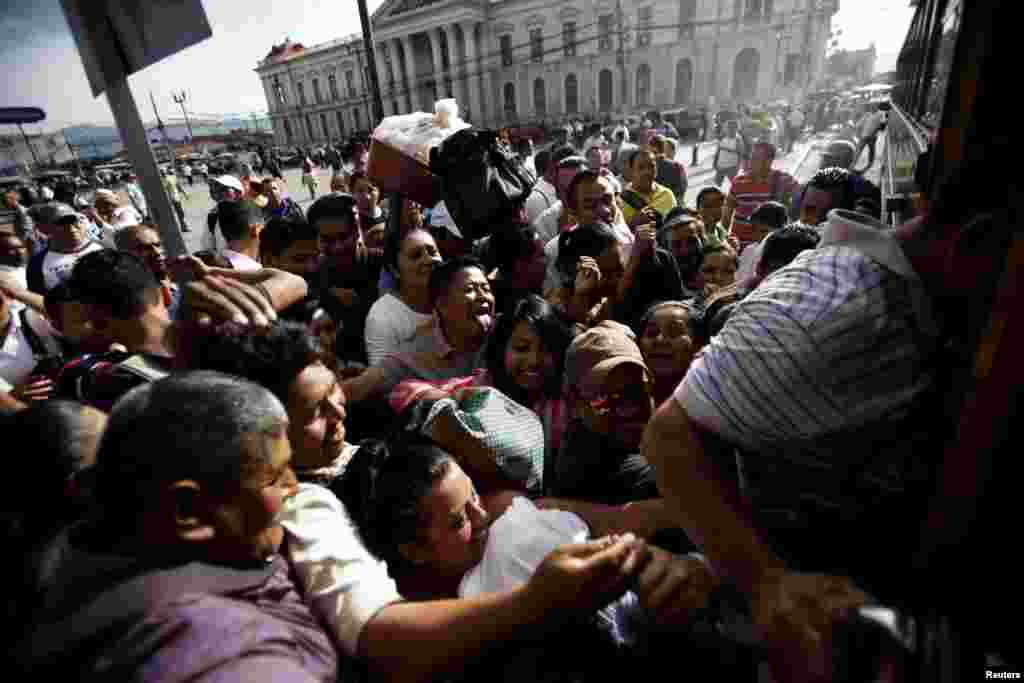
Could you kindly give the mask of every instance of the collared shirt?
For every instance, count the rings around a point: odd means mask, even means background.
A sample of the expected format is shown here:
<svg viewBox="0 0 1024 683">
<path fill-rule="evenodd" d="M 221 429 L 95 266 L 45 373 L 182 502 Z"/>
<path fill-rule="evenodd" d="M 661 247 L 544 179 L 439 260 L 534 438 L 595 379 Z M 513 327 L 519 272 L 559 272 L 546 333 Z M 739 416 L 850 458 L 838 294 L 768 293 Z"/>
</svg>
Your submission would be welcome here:
<svg viewBox="0 0 1024 683">
<path fill-rule="evenodd" d="M 260 270 L 264 266 L 249 256 L 224 247 L 222 254 L 231 264 L 234 269 L 243 271 Z"/>
<path fill-rule="evenodd" d="M 89 241 L 77 251 L 70 253 L 57 252 L 50 249 L 43 258 L 42 266 L 43 283 L 47 292 L 66 280 L 70 276 L 76 262 L 89 253 L 103 249 L 100 243 Z"/>
<path fill-rule="evenodd" d="M 769 276 L 738 305 L 723 329 L 694 361 L 675 394 L 691 418 L 731 442 L 753 451 L 848 430 L 884 417 L 920 395 L 932 381 L 926 365 L 927 340 L 935 337 L 935 327 L 924 287 L 893 237 L 868 218 L 851 212 L 832 211 L 818 249 L 802 252 L 793 262 Z"/>
<path fill-rule="evenodd" d="M 658 182 L 654 182 L 650 193 L 645 194 L 640 192 L 633 188 L 641 197 L 646 205 L 651 207 L 659 213 L 663 219 L 673 207 L 674 209 L 677 205 L 677 201 L 674 193 L 668 188 Z M 637 211 L 627 203 L 623 203 L 622 212 L 625 221 L 628 225 Z"/>
<path fill-rule="evenodd" d="M 398 351 L 385 357 L 380 366 L 385 378 L 384 388 L 388 391 L 401 380 L 412 378 L 428 380 L 440 380 L 471 375 L 476 370 L 486 368 L 486 342 L 477 351 L 458 351 L 449 344 L 441 325 L 440 319 L 435 316 L 433 324 L 429 327 L 424 327 L 410 340 L 400 345 Z"/>
</svg>

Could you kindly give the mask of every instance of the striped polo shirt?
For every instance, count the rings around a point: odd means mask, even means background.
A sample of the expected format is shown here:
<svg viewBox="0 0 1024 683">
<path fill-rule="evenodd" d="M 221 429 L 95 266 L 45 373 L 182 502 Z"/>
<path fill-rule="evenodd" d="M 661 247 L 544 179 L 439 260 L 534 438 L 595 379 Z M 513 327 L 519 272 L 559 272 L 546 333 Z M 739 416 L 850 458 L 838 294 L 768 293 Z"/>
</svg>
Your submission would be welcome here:
<svg viewBox="0 0 1024 683">
<path fill-rule="evenodd" d="M 729 194 L 735 202 L 731 232 L 741 243 L 753 242 L 753 234 L 750 227 L 749 218 L 756 208 L 767 201 L 777 201 L 788 205 L 785 197 L 792 196 L 799 188 L 799 183 L 789 174 L 777 169 L 771 169 L 768 178 L 762 182 L 756 181 L 747 171 L 733 179 Z"/>
<path fill-rule="evenodd" d="M 868 219 L 851 212 L 832 211 L 819 248 L 801 253 L 792 263 L 771 275 L 739 304 L 723 329 L 694 361 L 675 395 L 690 417 L 751 455 L 744 459 L 754 468 L 771 468 L 778 474 L 778 462 L 767 462 L 794 443 L 808 443 L 831 434 L 847 432 L 897 415 L 927 388 L 932 380 L 928 358 L 937 333 L 924 287 L 895 240 Z M 801 471 L 830 468 L 834 451 L 810 449 L 821 462 L 789 463 Z M 789 491 L 795 484 L 777 476 L 774 484 Z"/>
</svg>

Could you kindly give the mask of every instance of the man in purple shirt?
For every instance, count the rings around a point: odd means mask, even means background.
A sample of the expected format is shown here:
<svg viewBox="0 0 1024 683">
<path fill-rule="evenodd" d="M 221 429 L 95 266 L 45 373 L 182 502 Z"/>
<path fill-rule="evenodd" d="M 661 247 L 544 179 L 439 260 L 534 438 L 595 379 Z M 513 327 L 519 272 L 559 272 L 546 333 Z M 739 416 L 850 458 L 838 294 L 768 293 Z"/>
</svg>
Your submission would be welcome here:
<svg viewBox="0 0 1024 683">
<path fill-rule="evenodd" d="M 35 576 L 39 596 L 26 640 L 18 649 L 27 675 L 82 680 L 198 681 L 229 680 L 332 681 L 338 678 L 339 658 L 332 641 L 306 605 L 279 550 L 285 535 L 278 518 L 298 485 L 291 469 L 286 410 L 268 390 L 248 382 L 219 373 L 183 373 L 133 389 L 115 407 L 98 453 L 94 487 L 99 513 L 61 533 L 42 553 Z"/>
</svg>

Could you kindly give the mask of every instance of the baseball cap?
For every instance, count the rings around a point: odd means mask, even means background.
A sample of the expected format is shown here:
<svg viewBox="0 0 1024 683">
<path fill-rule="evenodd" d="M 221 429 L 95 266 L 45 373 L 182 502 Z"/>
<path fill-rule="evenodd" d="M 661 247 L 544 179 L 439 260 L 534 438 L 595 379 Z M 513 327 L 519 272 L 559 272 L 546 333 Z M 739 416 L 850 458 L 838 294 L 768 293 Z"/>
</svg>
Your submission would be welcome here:
<svg viewBox="0 0 1024 683">
<path fill-rule="evenodd" d="M 598 393 L 605 379 L 614 368 L 627 363 L 639 366 L 649 372 L 640 350 L 635 341 L 635 335 L 627 326 L 614 321 L 604 321 L 575 337 L 567 350 L 565 366 L 565 378 L 569 386 L 575 386 L 581 395 L 589 397 Z"/>
<path fill-rule="evenodd" d="M 79 214 L 76 210 L 67 204 L 60 202 L 50 202 L 35 209 L 35 220 L 40 223 L 45 224 L 56 224 L 69 217 L 73 217 L 77 218 Z"/>
<path fill-rule="evenodd" d="M 232 175 L 223 175 L 213 178 L 213 182 L 221 185 L 244 193 L 244 189 L 240 180 Z"/>
<path fill-rule="evenodd" d="M 442 199 L 431 211 L 429 221 L 430 227 L 442 227 L 459 239 L 463 239 L 463 235 L 447 209 L 445 202 Z"/>
</svg>

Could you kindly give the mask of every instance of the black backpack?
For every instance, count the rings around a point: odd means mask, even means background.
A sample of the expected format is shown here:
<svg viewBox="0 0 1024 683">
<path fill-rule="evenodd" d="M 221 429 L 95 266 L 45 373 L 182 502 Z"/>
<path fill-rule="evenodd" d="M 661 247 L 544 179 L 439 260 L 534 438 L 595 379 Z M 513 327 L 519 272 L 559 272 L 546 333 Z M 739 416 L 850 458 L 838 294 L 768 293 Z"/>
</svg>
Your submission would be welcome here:
<svg viewBox="0 0 1024 683">
<path fill-rule="evenodd" d="M 491 234 L 494 224 L 506 224 L 510 218 L 523 213 L 525 203 L 536 183 L 536 177 L 524 167 L 512 150 L 499 141 L 496 131 L 473 128 L 468 128 L 456 133 L 431 150 L 430 169 L 442 179 L 442 197 L 453 219 L 466 239 L 474 240 Z"/>
</svg>

